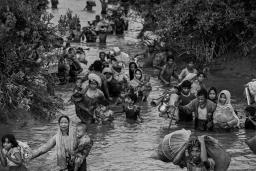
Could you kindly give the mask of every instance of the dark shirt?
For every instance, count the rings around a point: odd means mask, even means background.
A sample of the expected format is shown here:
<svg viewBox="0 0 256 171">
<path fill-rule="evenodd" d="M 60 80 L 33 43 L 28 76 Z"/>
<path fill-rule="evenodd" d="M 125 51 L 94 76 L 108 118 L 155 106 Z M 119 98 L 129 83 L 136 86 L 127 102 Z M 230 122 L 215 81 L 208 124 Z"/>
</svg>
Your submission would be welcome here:
<svg viewBox="0 0 256 171">
<path fill-rule="evenodd" d="M 110 82 L 107 82 L 108 89 L 110 97 L 115 97 L 115 98 L 119 97 L 119 96 L 121 92 L 121 86 L 117 80 L 113 78 L 112 79 Z"/>
<path fill-rule="evenodd" d="M 135 106 L 131 109 L 127 108 L 129 107 L 124 107 L 124 111 L 126 115 L 127 120 L 128 119 L 137 120 L 137 119 L 140 114 L 140 108 L 136 106 Z"/>
<path fill-rule="evenodd" d="M 249 119 L 246 119 L 245 122 L 245 129 L 254 129 L 255 131 L 256 127 Z"/>
</svg>

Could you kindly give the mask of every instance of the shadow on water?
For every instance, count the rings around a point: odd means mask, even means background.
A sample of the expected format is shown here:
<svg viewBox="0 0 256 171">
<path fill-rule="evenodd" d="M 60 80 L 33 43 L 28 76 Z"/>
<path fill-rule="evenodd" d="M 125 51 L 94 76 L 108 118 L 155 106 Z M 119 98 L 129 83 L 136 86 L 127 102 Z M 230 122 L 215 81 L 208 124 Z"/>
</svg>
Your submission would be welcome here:
<svg viewBox="0 0 256 171">
<path fill-rule="evenodd" d="M 156 78 L 152 78 L 151 81 L 153 88 L 147 103 L 143 104 L 141 114 L 144 120 L 144 123 L 132 123 L 126 121 L 124 114 L 120 113 L 116 114 L 114 122 L 110 125 L 98 126 L 94 125 L 89 128 L 89 132 L 94 141 L 94 145 L 88 159 L 89 170 L 93 171 L 110 170 L 130 170 L 134 171 L 141 170 L 183 170 L 173 165 L 151 159 L 150 157 L 160 141 L 168 132 L 167 127 L 170 122 L 158 116 L 157 108 L 152 108 L 149 103 L 152 99 L 158 97 L 164 90 L 160 83 Z M 230 166 L 230 170 L 256 170 L 256 159 L 245 143 L 245 139 L 249 138 L 255 135 L 254 131 L 239 130 L 235 132 L 221 133 L 206 133 L 209 135 L 215 137 L 232 156 L 232 161 Z M 57 120 L 47 124 L 41 124 L 19 128 L 4 126 L 0 126 L 0 136 L 8 132 L 14 133 L 17 139 L 28 142 L 31 147 L 35 148 L 49 140 L 56 132 L 57 128 Z M 129 30 L 124 37 L 108 36 L 107 45 L 100 45 L 97 43 L 86 44 L 90 49 L 87 56 L 90 64 L 97 58 L 100 51 L 110 47 L 116 46 L 120 47 L 123 51 L 133 55 L 141 51 L 136 36 L 139 32 L 141 25 L 131 22 Z M 221 75 L 209 75 L 208 81 L 209 85 L 213 85 L 220 89 L 230 89 L 234 99 L 235 108 L 241 111 L 244 106 L 242 95 L 242 85 L 248 80 L 237 79 Z M 88 20 L 93 20 L 100 10 L 100 2 L 96 1 L 97 6 L 94 13 L 90 13 L 83 11 L 85 5 L 85 1 L 79 0 L 60 0 L 60 5 L 58 10 L 50 11 L 55 15 L 54 22 L 56 23 L 59 16 L 65 13 L 68 7 L 80 16 L 81 20 L 82 26 L 86 25 Z M 54 148 L 52 151 L 32 161 L 29 167 L 32 171 L 56 171 L 56 152 Z M 80 121 L 75 114 L 74 105 L 66 105 L 63 114 L 67 114 L 71 119 L 75 123 Z M 72 89 L 68 86 L 62 86 L 59 93 L 67 102 L 71 94 Z M 183 124 L 181 125 L 172 125 L 171 131 L 177 130 L 182 128 L 191 129 L 194 133 L 193 124 Z M 198 135 L 204 134 L 204 132 L 194 132 Z"/>
</svg>

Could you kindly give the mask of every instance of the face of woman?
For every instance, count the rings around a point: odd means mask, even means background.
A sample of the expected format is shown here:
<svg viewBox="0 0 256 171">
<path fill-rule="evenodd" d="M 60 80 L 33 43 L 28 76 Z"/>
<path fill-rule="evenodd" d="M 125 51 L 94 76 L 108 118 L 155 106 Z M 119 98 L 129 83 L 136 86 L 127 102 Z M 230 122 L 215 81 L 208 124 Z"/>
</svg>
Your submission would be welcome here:
<svg viewBox="0 0 256 171">
<path fill-rule="evenodd" d="M 6 138 L 3 144 L 3 148 L 8 151 L 12 148 L 12 145 L 10 141 L 9 143 L 9 139 Z"/>
<path fill-rule="evenodd" d="M 136 67 L 135 64 L 131 64 L 130 66 L 130 70 L 133 71 L 135 71 Z"/>
<path fill-rule="evenodd" d="M 221 94 L 220 97 L 219 102 L 221 105 L 225 105 L 227 99 L 225 94 Z"/>
<path fill-rule="evenodd" d="M 142 75 L 140 71 L 136 71 L 135 76 L 136 79 L 140 80 L 142 77 Z"/>
<path fill-rule="evenodd" d="M 216 99 L 216 94 L 214 90 L 211 90 L 209 93 L 209 99 L 212 100 Z"/>
<path fill-rule="evenodd" d="M 98 88 L 96 87 L 98 87 L 96 82 L 95 81 L 91 81 L 89 85 L 90 85 L 90 88 L 94 90 Z"/>
<path fill-rule="evenodd" d="M 102 60 L 106 59 L 105 58 L 105 54 L 104 53 L 100 53 L 99 59 L 100 58 Z"/>
<path fill-rule="evenodd" d="M 62 132 L 63 131 L 67 131 L 69 127 L 69 120 L 68 122 L 67 118 L 62 118 L 60 121 L 59 125 Z"/>
</svg>

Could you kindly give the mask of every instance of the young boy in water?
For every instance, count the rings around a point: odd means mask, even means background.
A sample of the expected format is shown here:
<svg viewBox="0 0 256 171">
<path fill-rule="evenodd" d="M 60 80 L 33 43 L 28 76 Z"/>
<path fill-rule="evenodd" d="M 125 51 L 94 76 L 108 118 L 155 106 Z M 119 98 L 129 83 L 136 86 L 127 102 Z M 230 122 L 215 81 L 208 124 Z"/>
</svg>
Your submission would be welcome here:
<svg viewBox="0 0 256 171">
<path fill-rule="evenodd" d="M 187 171 L 213 171 L 215 166 L 215 163 L 213 159 L 207 157 L 207 153 L 204 138 L 204 134 L 203 136 L 195 137 L 191 137 L 191 140 L 190 140 L 185 153 L 186 159 L 186 163 Z"/>
<path fill-rule="evenodd" d="M 188 104 L 193 100 L 197 97 L 196 96 L 190 92 L 191 88 L 191 82 L 187 80 L 183 82 L 180 87 L 181 87 L 181 92 L 179 97 L 179 101 L 181 106 L 184 106 Z M 193 119 L 193 117 L 192 112 L 187 112 L 189 113 L 185 112 L 185 113 L 181 111 L 179 113 L 179 120 L 182 121 L 192 121 Z"/>
<path fill-rule="evenodd" d="M 123 107 L 123 111 L 125 112 L 127 120 L 128 119 L 135 120 L 139 120 L 141 122 L 143 121 L 140 115 L 140 107 L 139 107 L 136 105 L 135 105 L 137 97 L 134 96 L 137 96 L 133 94 L 130 94 L 126 95 L 124 99 L 125 105 Z"/>
<path fill-rule="evenodd" d="M 92 147 L 93 143 L 89 136 L 88 136 L 87 132 L 87 128 L 86 124 L 82 123 L 78 123 L 77 126 L 77 147 L 74 151 L 74 155 L 73 155 L 75 162 L 74 160 L 75 166 L 74 171 L 78 171 L 81 166 L 88 155 Z"/>
</svg>

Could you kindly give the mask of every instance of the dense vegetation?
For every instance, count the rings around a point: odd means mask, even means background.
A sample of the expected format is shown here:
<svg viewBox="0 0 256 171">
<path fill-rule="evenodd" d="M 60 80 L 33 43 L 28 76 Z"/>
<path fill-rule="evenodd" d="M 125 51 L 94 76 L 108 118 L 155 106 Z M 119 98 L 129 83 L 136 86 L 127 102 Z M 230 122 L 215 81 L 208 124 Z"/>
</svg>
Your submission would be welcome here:
<svg viewBox="0 0 256 171">
<path fill-rule="evenodd" d="M 241 55 L 247 55 L 253 45 L 255 32 L 256 16 L 256 1 L 252 0 L 136 0 L 134 6 L 137 12 L 142 15 L 145 21 L 144 26 L 144 30 L 150 30 L 161 37 L 161 41 L 164 42 L 167 47 L 179 51 L 180 49 L 194 53 L 200 61 L 207 63 L 212 61 L 213 58 L 221 56 L 232 51 L 235 49 L 241 52 Z"/>
<path fill-rule="evenodd" d="M 57 111 L 61 106 L 61 102 L 54 97 L 49 96 L 46 92 L 46 85 L 49 80 L 49 74 L 45 72 L 43 66 L 49 59 L 44 56 L 43 54 L 52 50 L 55 45 L 56 36 L 53 36 L 55 32 L 55 29 L 50 22 L 52 16 L 44 12 L 47 6 L 48 0 L 0 0 L 0 116 L 2 119 L 10 116 L 5 114 L 18 109 L 26 110 L 39 116 L 44 118 Z"/>
</svg>

